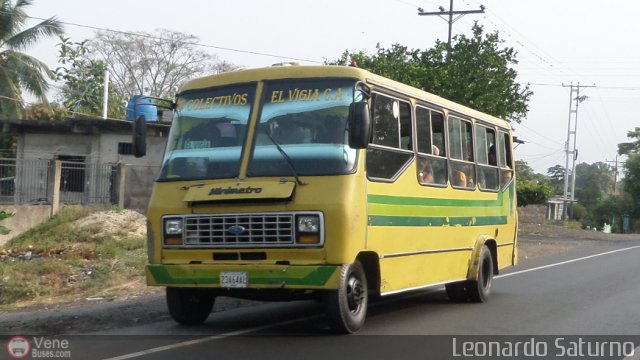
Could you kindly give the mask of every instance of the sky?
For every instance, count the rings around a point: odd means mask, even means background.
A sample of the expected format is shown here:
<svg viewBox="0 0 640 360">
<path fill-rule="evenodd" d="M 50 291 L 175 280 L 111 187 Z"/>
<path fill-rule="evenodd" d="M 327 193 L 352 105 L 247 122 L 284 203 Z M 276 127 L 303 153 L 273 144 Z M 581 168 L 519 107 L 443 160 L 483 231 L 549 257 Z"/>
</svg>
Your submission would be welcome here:
<svg viewBox="0 0 640 360">
<path fill-rule="evenodd" d="M 516 49 L 519 63 L 515 65 L 520 83 L 529 85 L 534 94 L 529 103 L 529 113 L 521 124 L 514 124 L 516 136 L 526 143 L 516 146 L 516 160 L 524 160 L 538 173 L 546 174 L 548 168 L 558 164 L 564 166 L 569 114 L 570 84 L 581 85 L 580 95 L 588 98 L 579 104 L 576 137 L 579 163 L 607 162 L 614 166 L 618 143 L 628 141 L 627 132 L 640 125 L 640 114 L 633 106 L 640 101 L 640 24 L 636 17 L 640 10 L 640 2 L 628 0 L 454 0 L 454 10 L 476 10 L 483 4 L 486 13 L 463 16 L 453 24 L 453 34 L 469 34 L 475 20 L 488 31 L 498 31 L 506 46 Z M 437 39 L 447 41 L 448 22 L 436 16 L 419 16 L 417 8 L 435 12 L 441 6 L 448 10 L 449 0 L 281 0 L 277 1 L 243 0 L 226 1 L 184 0 L 180 2 L 161 0 L 112 0 L 105 2 L 86 0 L 35 0 L 26 13 L 35 18 L 56 17 L 65 24 L 66 35 L 74 42 L 94 38 L 96 28 L 124 31 L 141 31 L 153 33 L 155 29 L 163 28 L 197 36 L 203 50 L 231 63 L 250 68 L 290 61 L 313 65 L 336 59 L 346 50 L 373 53 L 377 43 L 386 48 L 396 43 L 413 48 L 425 49 L 432 47 Z M 53 68 L 58 67 L 56 39 L 39 43 L 25 52 L 40 59 Z M 619 168 L 625 157 L 618 157 Z"/>
</svg>

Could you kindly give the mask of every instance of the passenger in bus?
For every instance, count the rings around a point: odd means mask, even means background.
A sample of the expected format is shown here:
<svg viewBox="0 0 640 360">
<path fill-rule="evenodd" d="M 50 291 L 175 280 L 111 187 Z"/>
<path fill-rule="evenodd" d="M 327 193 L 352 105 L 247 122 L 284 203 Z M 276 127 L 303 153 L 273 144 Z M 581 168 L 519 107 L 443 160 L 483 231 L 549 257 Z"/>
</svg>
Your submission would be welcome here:
<svg viewBox="0 0 640 360">
<path fill-rule="evenodd" d="M 339 144 L 344 143 L 345 129 L 345 121 L 337 116 L 328 116 L 324 121 L 324 125 L 317 137 L 316 136 L 315 142 L 320 143 Z"/>
<path fill-rule="evenodd" d="M 488 150 L 488 164 L 493 166 L 497 166 L 496 155 L 496 150 L 495 145 L 491 145 Z"/>
<path fill-rule="evenodd" d="M 230 123 L 217 123 L 216 126 L 218 129 L 220 134 L 220 138 L 218 142 L 217 147 L 222 147 L 233 146 L 237 145 L 237 138 L 236 129 L 234 125 Z"/>
<path fill-rule="evenodd" d="M 420 183 L 435 183 L 434 176 L 434 172 L 433 167 L 429 160 L 425 158 L 421 158 L 419 161 L 419 167 L 420 171 L 418 173 L 418 178 Z M 439 151 L 438 146 L 432 145 L 432 155 L 439 156 Z"/>
<path fill-rule="evenodd" d="M 302 128 L 292 121 L 282 121 L 278 123 L 278 125 L 274 138 L 279 144 L 299 144 L 304 142 L 305 134 Z"/>
<path fill-rule="evenodd" d="M 427 159 L 422 159 L 419 161 L 423 163 L 418 174 L 418 179 L 421 184 L 428 183 L 434 183 L 433 170 L 432 166 L 431 165 Z"/>
<path fill-rule="evenodd" d="M 468 185 L 467 177 L 466 175 L 463 171 L 455 170 L 451 179 L 454 186 L 465 187 L 469 186 Z"/>
</svg>

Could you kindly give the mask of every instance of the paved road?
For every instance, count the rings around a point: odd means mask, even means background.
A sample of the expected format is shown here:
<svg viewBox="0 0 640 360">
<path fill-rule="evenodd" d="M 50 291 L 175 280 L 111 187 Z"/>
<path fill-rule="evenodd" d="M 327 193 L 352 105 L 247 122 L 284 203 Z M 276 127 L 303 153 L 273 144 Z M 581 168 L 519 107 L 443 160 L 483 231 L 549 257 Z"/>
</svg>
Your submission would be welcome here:
<svg viewBox="0 0 640 360">
<path fill-rule="evenodd" d="M 178 326 L 170 321 L 132 328 L 118 329 L 110 332 L 110 337 L 87 338 L 79 348 L 82 352 L 91 342 L 90 354 L 101 354 L 100 358 L 111 357 L 145 359 L 167 359 L 203 357 L 221 359 L 275 358 L 279 359 L 338 358 L 413 358 L 430 359 L 429 354 L 452 352 L 451 336 L 421 336 L 426 335 L 492 335 L 524 335 L 519 339 L 545 339 L 544 335 L 581 335 L 590 340 L 589 335 L 610 335 L 607 340 L 626 339 L 638 346 L 640 337 L 640 241 L 591 241 L 588 245 L 567 253 L 532 260 L 505 272 L 496 278 L 490 301 L 484 304 L 453 304 L 448 301 L 442 288 L 387 297 L 371 306 L 365 326 L 356 336 L 335 336 L 330 333 L 320 305 L 314 302 L 270 303 L 213 314 L 204 325 L 190 328 Z M 639 336 L 627 338 L 622 335 Z"/>
</svg>

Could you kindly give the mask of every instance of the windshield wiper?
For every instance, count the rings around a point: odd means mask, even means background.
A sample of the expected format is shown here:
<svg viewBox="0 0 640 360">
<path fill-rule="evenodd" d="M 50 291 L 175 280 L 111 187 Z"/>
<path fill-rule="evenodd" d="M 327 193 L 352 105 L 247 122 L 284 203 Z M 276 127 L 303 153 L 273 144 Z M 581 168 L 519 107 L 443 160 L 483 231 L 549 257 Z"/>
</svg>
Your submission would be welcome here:
<svg viewBox="0 0 640 360">
<path fill-rule="evenodd" d="M 282 155 L 291 169 L 298 185 L 306 185 L 306 183 L 303 183 L 299 177 L 296 170 L 292 160 L 280 145 L 271 135 L 269 132 L 265 133 L 270 140 L 276 147 L 277 149 Z"/>
</svg>

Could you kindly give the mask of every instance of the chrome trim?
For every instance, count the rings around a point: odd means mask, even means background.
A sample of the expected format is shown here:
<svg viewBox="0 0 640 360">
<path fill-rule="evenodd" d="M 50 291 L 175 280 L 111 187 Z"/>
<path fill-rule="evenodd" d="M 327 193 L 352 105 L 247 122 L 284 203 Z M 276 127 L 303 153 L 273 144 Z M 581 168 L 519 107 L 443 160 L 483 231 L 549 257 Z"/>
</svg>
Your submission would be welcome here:
<svg viewBox="0 0 640 360">
<path fill-rule="evenodd" d="M 455 282 L 464 281 L 469 280 L 466 278 L 461 278 L 463 279 L 452 280 L 444 282 L 440 282 L 431 284 L 424 285 L 408 288 L 386 292 L 381 292 L 380 295 L 382 296 L 386 296 L 400 293 L 407 292 L 424 289 L 436 287 L 444 285 Z"/>
<path fill-rule="evenodd" d="M 167 215 L 162 217 L 163 226 L 168 219 L 183 219 L 183 245 L 165 245 L 163 240 L 163 248 L 195 249 L 212 248 L 218 249 L 245 248 L 321 247 L 324 243 L 324 218 L 322 212 L 312 211 L 302 211 L 298 212 L 274 212 L 203 214 L 193 215 Z M 320 220 L 320 244 L 296 244 L 297 230 L 297 217 L 301 215 L 309 215 L 318 216 Z M 236 230 L 244 229 L 238 233 L 234 233 L 231 229 Z"/>
<path fill-rule="evenodd" d="M 411 252 L 399 253 L 389 254 L 385 254 L 380 256 L 381 259 L 408 256 L 428 254 L 433 254 L 451 252 L 468 251 L 472 251 L 474 248 L 454 248 L 452 249 L 445 249 L 431 250 L 427 250 Z"/>
</svg>

